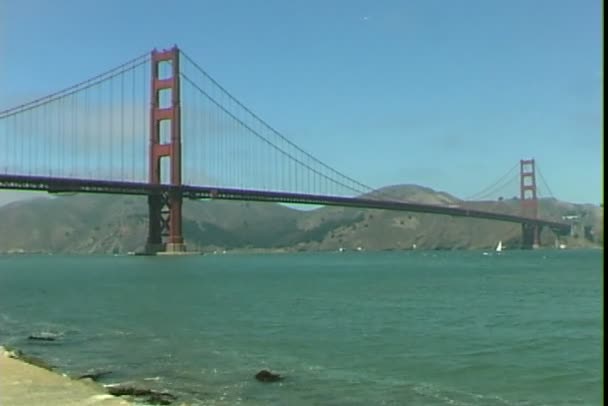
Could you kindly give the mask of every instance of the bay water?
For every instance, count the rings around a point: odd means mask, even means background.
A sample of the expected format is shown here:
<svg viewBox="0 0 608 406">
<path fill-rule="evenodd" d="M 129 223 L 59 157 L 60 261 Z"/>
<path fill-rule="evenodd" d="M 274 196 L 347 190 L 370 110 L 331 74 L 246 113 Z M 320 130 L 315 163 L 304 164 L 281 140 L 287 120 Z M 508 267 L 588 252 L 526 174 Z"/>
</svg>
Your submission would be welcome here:
<svg viewBox="0 0 608 406">
<path fill-rule="evenodd" d="M 42 358 L 72 377 L 93 369 L 113 371 L 102 380 L 103 384 L 124 383 L 160 390 L 167 390 L 179 397 L 177 404 L 218 405 L 602 405 L 603 367 L 603 250 L 540 250 L 495 252 L 470 251 L 314 253 L 259 255 L 236 254 L 172 257 L 102 256 L 0 256 L 0 343 Z M 263 368 L 285 375 L 286 379 L 277 383 L 259 383 L 252 377 Z M 54 342 L 34 342 L 26 337 L 43 331 L 60 334 Z"/>
</svg>

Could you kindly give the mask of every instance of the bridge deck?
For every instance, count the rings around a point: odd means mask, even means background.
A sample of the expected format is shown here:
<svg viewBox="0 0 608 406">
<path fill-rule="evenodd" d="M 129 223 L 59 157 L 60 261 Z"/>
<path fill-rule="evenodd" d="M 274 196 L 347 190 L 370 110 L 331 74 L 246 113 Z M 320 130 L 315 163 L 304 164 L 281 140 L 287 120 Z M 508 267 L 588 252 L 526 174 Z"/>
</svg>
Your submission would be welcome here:
<svg viewBox="0 0 608 406">
<path fill-rule="evenodd" d="M 156 185 L 144 183 L 67 178 L 56 178 L 36 176 L 8 175 L 0 174 L 0 189 L 9 189 L 43 191 L 51 193 L 66 193 L 70 192 L 136 195 L 147 195 L 167 192 L 180 193 L 184 198 L 197 199 L 214 199 L 305 204 L 363 208 L 415 212 L 475 218 L 548 227 L 559 233 L 568 233 L 570 229 L 569 224 L 508 214 L 504 214 L 466 208 L 388 200 L 359 197 L 347 197 L 239 189 L 221 188 L 206 186 L 188 186 Z"/>
</svg>

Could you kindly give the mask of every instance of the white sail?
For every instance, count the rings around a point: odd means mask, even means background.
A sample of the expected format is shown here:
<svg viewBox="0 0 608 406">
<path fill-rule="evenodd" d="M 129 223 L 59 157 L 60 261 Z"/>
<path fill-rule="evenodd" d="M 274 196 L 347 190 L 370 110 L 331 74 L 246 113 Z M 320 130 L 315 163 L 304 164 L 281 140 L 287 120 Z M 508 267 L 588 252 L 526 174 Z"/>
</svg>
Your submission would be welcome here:
<svg viewBox="0 0 608 406">
<path fill-rule="evenodd" d="M 499 241 L 497 246 L 496 248 L 496 252 L 501 252 L 502 250 L 502 241 Z"/>
</svg>

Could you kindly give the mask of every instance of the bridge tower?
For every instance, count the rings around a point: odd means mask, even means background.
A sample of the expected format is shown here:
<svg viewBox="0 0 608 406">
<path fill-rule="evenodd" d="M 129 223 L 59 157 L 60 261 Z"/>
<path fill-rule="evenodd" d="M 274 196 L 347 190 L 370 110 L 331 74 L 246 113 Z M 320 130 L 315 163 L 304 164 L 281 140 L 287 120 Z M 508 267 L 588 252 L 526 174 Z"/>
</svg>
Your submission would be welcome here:
<svg viewBox="0 0 608 406">
<path fill-rule="evenodd" d="M 535 159 L 528 160 L 520 160 L 520 193 L 521 215 L 527 217 L 538 219 L 538 208 L 537 191 L 535 171 Z M 531 248 L 535 249 L 539 247 L 540 226 L 531 224 L 522 224 L 522 248 Z"/>
<path fill-rule="evenodd" d="M 154 193 L 148 196 L 149 224 L 146 252 L 152 254 L 160 252 L 174 253 L 185 252 L 185 246 L 182 231 L 181 161 L 181 118 L 179 50 L 175 45 L 172 49 L 159 51 L 153 50 L 151 54 L 151 87 L 149 155 L 149 183 L 153 185 L 168 184 L 172 186 L 171 191 Z M 159 67 L 162 62 L 171 66 L 169 77 L 160 77 L 160 71 Z M 169 179 L 164 179 L 160 164 L 164 160 L 169 160 Z"/>
</svg>

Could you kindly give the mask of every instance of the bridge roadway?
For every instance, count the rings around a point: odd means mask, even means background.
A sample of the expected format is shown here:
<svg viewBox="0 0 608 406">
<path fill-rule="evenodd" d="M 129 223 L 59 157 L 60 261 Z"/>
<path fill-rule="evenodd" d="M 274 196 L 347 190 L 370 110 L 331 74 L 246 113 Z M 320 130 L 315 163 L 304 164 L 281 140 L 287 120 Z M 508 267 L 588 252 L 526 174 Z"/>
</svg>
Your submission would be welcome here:
<svg viewBox="0 0 608 406">
<path fill-rule="evenodd" d="M 146 183 L 66 178 L 61 178 L 0 174 L 0 189 L 7 189 L 45 191 L 49 193 L 94 193 L 136 195 L 147 195 L 166 192 L 181 193 L 182 197 L 192 199 L 213 199 L 303 204 L 364 208 L 436 214 L 458 217 L 467 217 L 548 227 L 558 234 L 566 234 L 570 232 L 569 224 L 508 214 L 503 214 L 451 206 L 403 202 L 360 197 L 346 197 L 238 189 L 221 188 L 205 186 L 191 186 L 187 185 L 175 186 L 162 184 L 158 185 Z"/>
</svg>

